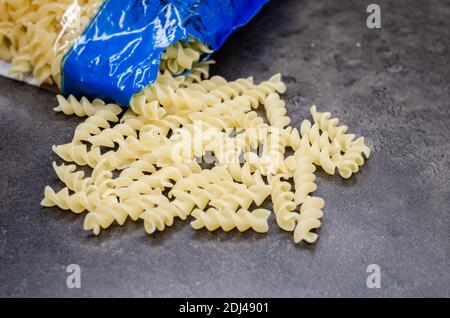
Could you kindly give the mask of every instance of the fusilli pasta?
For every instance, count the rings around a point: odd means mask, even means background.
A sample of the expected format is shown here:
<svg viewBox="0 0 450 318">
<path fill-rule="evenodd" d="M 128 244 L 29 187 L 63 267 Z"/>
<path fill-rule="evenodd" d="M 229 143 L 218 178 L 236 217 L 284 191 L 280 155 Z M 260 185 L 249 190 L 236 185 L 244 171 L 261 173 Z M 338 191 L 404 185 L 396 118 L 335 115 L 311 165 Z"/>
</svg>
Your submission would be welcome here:
<svg viewBox="0 0 450 318">
<path fill-rule="evenodd" d="M 358 138 L 329 113 L 319 113 L 314 105 L 310 110 L 314 124 L 305 119 L 298 128 L 292 126 L 285 103 L 279 95 L 287 91 L 279 73 L 256 85 L 251 77 L 228 81 L 219 76 L 210 77 L 209 68 L 213 61 L 200 61 L 212 50 L 195 39 L 191 38 L 173 44 L 162 53 L 160 71 L 155 82 L 133 96 L 128 109 L 124 111 L 121 107 L 101 101 L 58 96 L 58 105 L 55 111 L 87 118 L 76 127 L 72 142 L 53 147 L 54 151 L 62 160 L 76 164 L 53 164 L 55 173 L 66 186 L 57 192 L 47 185 L 41 204 L 46 207 L 55 206 L 78 213 L 86 211 L 83 228 L 97 234 L 114 224 L 123 225 L 127 219 L 134 221 L 143 220 L 145 231 L 150 234 L 171 226 L 176 218 L 184 220 L 192 216 L 191 226 L 195 229 L 230 231 L 235 228 L 241 232 L 251 229 L 259 233 L 267 232 L 270 211 L 259 208 L 249 211 L 254 206 L 260 206 L 270 194 L 277 225 L 282 229 L 293 233 L 295 242 L 315 242 L 319 236 L 313 231 L 320 227 L 324 200 L 311 195 L 317 189 L 314 172 L 319 165 L 327 174 L 334 174 L 336 170 L 345 179 L 358 171 L 371 154 L 363 138 Z M 63 44 L 73 41 L 95 12 L 95 5 L 91 11 L 83 6 L 100 0 L 79 0 L 77 24 L 72 31 L 60 32 L 64 25 L 55 27 L 55 23 L 64 22 L 66 9 L 73 3 L 69 0 L 56 2 L 21 0 L 6 0 L 0 3 L 0 58 L 12 61 L 12 70 L 20 77 L 31 71 L 41 82 L 59 81 L 61 54 L 67 49 Z M 212 155 L 214 167 L 208 168 L 195 162 Z M 92 173 L 88 176 L 75 165 L 92 167 Z M 263 105 L 267 120 L 256 109 Z M 47 49 L 56 43 L 60 45 L 58 51 Z M 289 178 L 293 178 L 294 190 L 290 188 Z"/>
<path fill-rule="evenodd" d="M 317 240 L 318 236 L 316 233 L 311 232 L 312 230 L 320 227 L 321 225 L 320 219 L 323 215 L 322 209 L 324 205 L 324 201 L 320 198 L 308 196 L 304 201 L 300 209 L 300 214 L 297 225 L 295 226 L 294 237 L 294 241 L 297 243 L 303 240 L 309 243 L 313 243 Z"/>
<path fill-rule="evenodd" d="M 256 232 L 260 233 L 264 233 L 268 231 L 268 226 L 267 219 L 270 215 L 270 211 L 263 209 L 257 209 L 251 212 L 245 209 L 241 209 L 236 212 L 228 210 L 218 210 L 214 208 L 210 208 L 205 212 L 199 209 L 193 210 L 192 215 L 196 220 L 191 222 L 192 227 L 197 230 L 206 227 L 208 231 L 213 231 L 219 228 L 223 229 L 225 231 L 229 231 L 236 227 L 241 233 L 251 228 Z"/>
</svg>

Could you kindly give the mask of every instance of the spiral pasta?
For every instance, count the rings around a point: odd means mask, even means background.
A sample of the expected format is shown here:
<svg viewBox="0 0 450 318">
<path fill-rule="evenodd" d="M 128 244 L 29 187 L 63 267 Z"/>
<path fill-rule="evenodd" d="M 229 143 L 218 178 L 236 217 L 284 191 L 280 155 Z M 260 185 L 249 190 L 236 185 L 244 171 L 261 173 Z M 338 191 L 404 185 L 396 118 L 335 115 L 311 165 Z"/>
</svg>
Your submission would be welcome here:
<svg viewBox="0 0 450 318">
<path fill-rule="evenodd" d="M 315 197 L 308 196 L 304 201 L 300 209 L 300 214 L 297 225 L 295 226 L 294 235 L 294 241 L 297 243 L 303 240 L 309 243 L 314 243 L 319 236 L 311 231 L 320 227 L 321 225 L 320 219 L 323 215 L 322 209 L 324 205 L 323 199 Z"/>
<path fill-rule="evenodd" d="M 56 162 L 53 162 L 52 165 L 54 170 L 58 177 L 68 188 L 68 189 L 76 192 L 83 191 L 87 191 L 89 186 L 93 183 L 91 178 L 85 178 L 85 173 L 82 171 L 76 171 L 76 165 L 67 165 L 61 164 L 63 165 L 58 166 Z"/>
<path fill-rule="evenodd" d="M 268 185 L 262 184 L 256 184 L 249 187 L 241 184 L 235 184 L 237 189 L 224 194 L 218 198 L 212 199 L 210 205 L 219 209 L 229 209 L 234 211 L 241 207 L 247 210 L 253 202 L 258 206 L 262 204 L 266 197 L 270 195 L 271 189 Z"/>
<path fill-rule="evenodd" d="M 59 86 L 60 80 L 60 68 L 62 57 L 76 38 L 79 36 L 102 2 L 101 0 L 61 0 L 57 2 L 51 1 L 5 0 L 5 5 L 2 9 L 3 15 L 0 16 L 0 23 L 7 19 L 14 23 L 15 27 L 9 32 L 9 41 L 1 43 L 4 51 L 9 51 L 7 58 L 12 64 L 11 70 L 19 79 L 24 77 L 30 71 L 37 80 L 38 84 L 56 82 Z"/>
<path fill-rule="evenodd" d="M 254 87 L 253 82 L 253 78 L 249 77 L 251 78 L 241 79 L 225 83 L 208 92 L 205 98 L 207 101 L 211 100 L 217 102 L 221 102 L 242 96 L 245 92 Z M 215 102 L 207 104 L 210 105 Z M 199 84 L 202 85 L 202 83 Z"/>
<path fill-rule="evenodd" d="M 62 145 L 52 147 L 53 151 L 62 159 L 68 162 L 74 162 L 80 166 L 87 165 L 94 168 L 100 160 L 100 159 L 105 158 L 107 159 L 108 166 L 112 168 L 117 168 L 119 164 L 117 157 L 111 152 L 102 155 L 100 149 L 96 148 L 88 150 L 86 145 L 82 144 L 69 143 Z"/>
<path fill-rule="evenodd" d="M 190 174 L 189 175 L 178 180 L 169 193 L 169 197 L 172 197 L 172 192 L 176 190 L 190 191 L 191 189 L 200 188 L 205 189 L 209 193 L 210 199 L 218 198 L 226 194 L 238 191 L 242 189 L 239 184 L 234 182 L 230 174 L 224 167 L 217 166 L 212 169 L 204 169 L 198 172 Z"/>
<path fill-rule="evenodd" d="M 270 214 L 270 211 L 263 209 L 257 209 L 251 212 L 245 209 L 241 209 L 236 212 L 228 210 L 219 210 L 211 208 L 204 212 L 199 209 L 194 210 L 191 215 L 196 219 L 190 223 L 192 227 L 197 230 L 206 227 L 208 231 L 214 231 L 219 228 L 223 229 L 226 232 L 236 228 L 241 232 L 251 229 L 259 233 L 264 233 L 268 231 L 268 225 L 267 220 Z"/>
<path fill-rule="evenodd" d="M 105 142 L 105 136 L 108 131 L 110 135 L 112 132 L 119 133 L 121 137 L 125 134 L 133 134 L 133 132 L 129 132 L 129 130 L 123 129 L 120 131 L 119 129 L 122 125 L 113 130 L 109 129 L 111 127 L 110 123 L 118 122 L 119 120 L 117 114 L 121 112 L 115 107 L 119 107 L 115 105 L 105 105 L 104 107 L 99 109 L 91 116 L 90 116 L 83 122 L 76 127 L 72 141 L 72 143 L 78 143 L 82 141 L 87 141 L 94 145 L 98 142 Z M 108 129 L 105 131 L 101 129 Z M 109 137 L 110 139 L 113 137 Z"/>
<path fill-rule="evenodd" d="M 331 152 L 330 154 L 335 165 L 340 175 L 344 178 L 349 178 L 354 173 L 359 172 L 359 166 L 364 165 L 363 153 L 367 159 L 370 155 L 370 150 L 364 143 L 364 138 L 362 137 L 355 140 L 355 135 L 347 133 L 348 127 L 344 125 L 339 125 L 339 119 L 331 117 L 331 113 L 327 112 L 322 113 L 317 111 L 316 106 L 312 105 L 310 111 L 315 122 L 322 131 L 321 142 L 331 140 L 334 145 L 335 151 Z"/>
<path fill-rule="evenodd" d="M 50 186 L 46 186 L 44 193 L 44 198 L 41 202 L 41 206 L 48 207 L 57 206 L 64 210 L 70 210 L 75 213 L 80 213 L 86 210 L 89 211 L 93 211 L 96 207 L 100 205 L 101 199 L 96 191 L 90 192 L 88 188 L 84 191 L 80 191 L 70 195 L 67 187 L 63 188 L 59 192 L 55 192 Z"/>
<path fill-rule="evenodd" d="M 314 173 L 316 169 L 313 163 L 313 158 L 311 154 L 307 151 L 298 151 L 298 149 L 294 155 L 294 157 L 297 168 L 294 173 L 294 183 L 295 187 L 294 202 L 298 205 L 304 202 L 308 195 L 316 190 L 317 186 L 314 181 L 315 181 L 315 177 Z"/>
<path fill-rule="evenodd" d="M 209 78 L 209 71 L 210 65 L 215 64 L 215 60 L 207 60 L 199 63 L 194 66 L 189 74 L 186 75 L 185 85 L 199 83 L 203 80 Z"/>
<path fill-rule="evenodd" d="M 353 173 L 357 173 L 359 170 L 359 166 L 362 166 L 364 163 L 363 153 L 366 158 L 369 158 L 371 152 L 369 148 L 364 144 L 364 139 L 365 138 L 361 137 L 351 143 L 349 147 L 343 155 L 338 154 L 333 157 L 333 160 L 335 163 L 339 173 L 343 178 L 349 178 Z"/>
<path fill-rule="evenodd" d="M 241 182 L 249 187 L 256 184 L 263 185 L 265 184 L 260 172 L 257 169 L 253 174 L 250 164 L 246 163 L 241 167 L 240 163 L 236 162 L 225 165 L 226 167 L 233 177 L 234 181 Z"/>
<path fill-rule="evenodd" d="M 339 147 L 330 143 L 327 136 L 326 132 L 321 135 L 318 128 L 316 124 L 312 125 L 308 120 L 304 120 L 301 125 L 301 133 L 302 137 L 308 140 L 311 145 L 311 155 L 313 156 L 313 160 L 315 164 L 321 166 L 326 173 L 333 175 L 335 172 L 336 165 L 331 158 L 334 154 L 339 152 Z"/>
<path fill-rule="evenodd" d="M 279 73 L 272 76 L 269 80 L 261 82 L 261 83 L 255 86 L 251 89 L 244 92 L 241 96 L 248 99 L 253 108 L 257 108 L 261 104 L 263 104 L 268 95 L 272 93 L 278 93 L 283 94 L 286 90 L 286 85 L 282 82 L 281 77 Z"/>
<path fill-rule="evenodd" d="M 101 203 L 92 211 L 86 215 L 83 226 L 85 230 L 92 230 L 95 235 L 99 234 L 101 229 L 107 229 L 115 220 L 119 225 L 123 225 L 129 215 L 132 220 L 136 220 L 141 216 L 142 212 L 155 206 L 167 202 L 167 198 L 163 196 L 160 190 L 154 190 L 149 193 L 136 197 L 129 197 L 121 200 L 114 196 L 108 197 L 109 200 Z"/>
<path fill-rule="evenodd" d="M 0 58 L 11 61 L 11 73 L 21 79 L 30 71 L 37 80 L 38 84 L 47 83 L 60 85 L 61 79 L 61 63 L 64 55 L 75 41 L 79 37 L 104 0 L 72 0 L 46 1 L 16 0 L 4 0 L 1 9 L 0 22 L 4 27 L 5 31 L 0 33 Z M 194 69 L 190 80 L 209 76 L 209 63 L 199 63 L 200 67 L 194 68 L 201 56 L 213 52 L 205 45 L 192 37 L 175 43 L 164 51 L 161 57 L 160 71 L 169 71 L 176 76 L 186 70 Z"/>
<path fill-rule="evenodd" d="M 203 54 L 210 54 L 209 49 L 196 40 L 189 39 L 175 44 L 163 53 L 160 71 L 155 82 L 133 96 L 129 108 L 124 111 L 118 105 L 105 103 L 100 100 L 59 96 L 56 111 L 87 118 L 76 128 L 72 142 L 53 147 L 54 151 L 62 160 L 76 164 L 52 164 L 57 176 L 66 186 L 58 192 L 46 186 L 42 206 L 55 206 L 78 213 L 86 211 L 83 227 L 96 235 L 113 224 L 122 225 L 128 221 L 142 220 L 148 235 L 174 225 L 175 219 L 183 220 L 192 217 L 191 226 L 195 229 L 253 231 L 260 233 L 268 232 L 269 210 L 258 208 L 270 195 L 277 225 L 282 229 L 293 233 L 295 243 L 303 241 L 312 243 L 319 238 L 315 230 L 320 227 L 324 200 L 311 195 L 317 188 L 315 177 L 316 166 L 321 166 L 326 173 L 333 174 L 337 171 L 345 179 L 358 171 L 371 154 L 363 138 L 357 138 L 328 113 L 319 113 L 315 107 L 311 107 L 312 123 L 306 119 L 297 128 L 291 126 L 285 103 L 280 96 L 287 89 L 279 73 L 258 84 L 250 77 L 229 81 L 219 76 L 209 77 L 210 60 L 199 62 Z M 21 50 L 19 54 L 14 54 L 14 47 L 25 46 L 16 42 L 25 41 L 35 29 L 15 30 L 13 25 L 0 22 L 6 29 L 0 29 L 0 55 L 14 59 L 17 73 L 40 68 L 41 78 L 58 77 L 55 66 L 51 65 L 49 74 L 48 62 L 34 65 L 32 51 Z M 7 12 L 25 18 L 28 14 L 17 6 Z M 204 167 L 211 162 L 196 163 L 208 156 L 213 156 L 213 167 Z M 76 167 L 86 165 L 93 169 L 89 176 Z M 40 19 L 40 23 L 52 23 L 55 12 L 49 10 L 49 20 Z M 256 109 L 263 105 L 267 120 Z M 45 61 L 52 59 L 50 55 L 38 57 Z M 292 177 L 294 186 L 293 190 L 289 181 Z"/>
<path fill-rule="evenodd" d="M 284 230 L 289 231 L 293 231 L 295 227 L 296 223 L 295 223 L 299 218 L 299 214 L 296 212 L 294 212 L 297 206 L 294 202 L 294 193 L 290 191 L 291 186 L 288 182 L 280 180 L 286 176 L 280 174 L 271 178 L 270 183 L 273 189 L 271 195 L 274 211 L 276 218 L 277 224 Z"/>
<path fill-rule="evenodd" d="M 270 93 L 264 101 L 264 105 L 270 125 L 276 128 L 280 128 L 281 129 L 286 127 L 290 123 L 290 119 L 287 115 L 286 117 L 287 111 L 285 107 L 285 103 L 281 99 L 279 95 L 275 93 Z"/>
<path fill-rule="evenodd" d="M 102 100 L 96 99 L 90 103 L 87 98 L 83 97 L 78 101 L 73 95 L 69 95 L 68 99 L 61 95 L 57 95 L 57 98 L 59 105 L 53 109 L 57 112 L 62 112 L 67 115 L 71 115 L 74 114 L 79 117 L 91 116 L 95 114 L 99 110 L 104 108 L 105 104 Z M 110 107 L 110 110 L 114 112 L 115 115 L 119 115 L 122 110 L 119 106 L 115 107 Z"/>
<path fill-rule="evenodd" d="M 157 120 L 166 114 L 166 111 L 161 107 L 157 101 L 153 101 L 147 104 L 147 98 L 144 93 L 134 94 L 130 102 L 130 106 L 133 111 L 138 114 L 142 114 L 146 119 L 153 120 Z"/>
<path fill-rule="evenodd" d="M 327 132 L 331 140 L 336 143 L 340 145 L 342 151 L 346 151 L 350 146 L 351 142 L 354 140 L 355 136 L 354 134 L 347 134 L 348 127 L 344 125 L 339 126 L 339 120 L 336 118 L 332 118 L 330 112 L 326 112 L 322 113 L 318 112 L 315 105 L 312 105 L 310 109 L 314 121 L 323 132 Z"/>
<path fill-rule="evenodd" d="M 161 231 L 165 229 L 166 226 L 172 226 L 175 217 L 185 220 L 195 206 L 199 206 L 201 209 L 205 207 L 209 199 L 207 193 L 199 188 L 194 188 L 191 193 L 179 190 L 176 190 L 172 192 L 176 199 L 171 202 L 165 202 L 153 208 L 148 209 L 140 216 L 144 221 L 144 226 L 147 233 L 152 234 L 157 230 Z"/>
<path fill-rule="evenodd" d="M 202 54 L 209 54 L 213 52 L 205 45 L 199 41 L 191 37 L 186 41 L 180 41 L 167 48 L 163 53 L 161 57 L 161 63 L 160 68 L 162 71 L 169 70 L 172 74 L 177 75 L 182 73 L 186 70 L 191 70 L 194 64 L 198 62 Z"/>
</svg>

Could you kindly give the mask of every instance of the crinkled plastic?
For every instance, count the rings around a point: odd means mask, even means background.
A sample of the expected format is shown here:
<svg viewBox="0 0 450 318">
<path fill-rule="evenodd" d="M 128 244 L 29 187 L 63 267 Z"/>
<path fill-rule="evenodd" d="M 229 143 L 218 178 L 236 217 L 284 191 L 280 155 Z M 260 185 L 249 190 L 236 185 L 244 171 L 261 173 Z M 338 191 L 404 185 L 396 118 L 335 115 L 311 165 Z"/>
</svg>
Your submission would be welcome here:
<svg viewBox="0 0 450 318">
<path fill-rule="evenodd" d="M 170 45 L 189 36 L 193 36 L 216 50 L 220 48 L 230 34 L 250 20 L 268 0 L 128 0 L 106 0 L 83 33 L 63 58 L 62 87 L 63 93 L 102 99 L 124 105 L 128 105 L 132 95 L 139 92 L 145 87 L 154 82 L 157 76 L 162 52 Z"/>
</svg>

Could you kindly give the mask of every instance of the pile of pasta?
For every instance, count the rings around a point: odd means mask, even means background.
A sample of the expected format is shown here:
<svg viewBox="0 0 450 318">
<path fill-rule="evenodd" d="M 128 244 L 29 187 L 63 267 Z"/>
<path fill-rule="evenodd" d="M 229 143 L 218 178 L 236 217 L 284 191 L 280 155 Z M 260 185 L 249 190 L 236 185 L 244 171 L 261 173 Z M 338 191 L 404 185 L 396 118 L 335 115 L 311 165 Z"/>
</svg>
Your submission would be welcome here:
<svg viewBox="0 0 450 318">
<path fill-rule="evenodd" d="M 213 51 L 196 39 L 191 38 L 171 45 L 162 54 L 158 77 L 154 83 L 133 96 L 128 109 L 96 99 L 57 96 L 59 104 L 54 111 L 88 118 L 75 129 L 72 141 L 52 148 L 65 163 L 52 163 L 56 174 L 65 186 L 57 192 L 47 185 L 41 204 L 46 207 L 54 206 L 77 213 L 86 212 L 83 228 L 97 234 L 114 224 L 123 225 L 127 220 L 142 221 L 146 232 L 150 234 L 172 226 L 176 219 L 185 220 L 189 217 L 193 229 L 254 231 L 261 233 L 269 231 L 268 219 L 272 212 L 260 207 L 270 197 L 277 226 L 293 234 L 294 241 L 316 242 L 323 212 L 324 200 L 312 194 L 316 191 L 315 175 L 316 167 L 321 167 L 326 173 L 347 178 L 358 171 L 371 154 L 362 137 L 358 138 L 328 112 L 319 112 L 314 105 L 310 109 L 312 121 L 305 119 L 298 128 L 291 126 L 285 103 L 279 96 L 287 91 L 279 73 L 260 83 L 255 83 L 251 77 L 228 81 L 221 76 L 209 76 L 209 67 L 214 61 L 201 61 Z M 37 79 L 38 83 L 60 84 L 62 58 L 98 10 L 103 0 L 0 0 L 0 59 L 11 62 L 11 73 L 21 79 L 30 74 Z M 85 174 L 83 166 L 88 166 L 92 171 Z"/>
<path fill-rule="evenodd" d="M 324 200 L 312 194 L 317 189 L 314 173 L 317 165 L 330 175 L 337 173 L 345 179 L 358 171 L 370 154 L 363 137 L 358 138 L 328 112 L 319 112 L 315 106 L 311 107 L 312 121 L 305 119 L 299 128 L 291 127 L 284 101 L 279 96 L 287 90 L 279 73 L 256 85 L 251 77 L 228 81 L 219 76 L 209 77 L 208 65 L 199 65 L 200 71 L 194 67 L 193 73 L 201 75 L 188 78 L 181 76 L 175 77 L 168 71 L 160 74 L 156 82 L 132 98 L 130 107 L 125 111 L 117 105 L 95 100 L 58 97 L 59 104 L 54 110 L 69 115 L 88 116 L 76 129 L 72 141 L 64 145 L 54 146 L 53 151 L 68 164 L 53 163 L 54 171 L 66 186 L 57 192 L 47 185 L 42 205 L 48 207 L 55 206 L 78 213 L 87 211 L 84 221 L 84 230 L 91 230 L 96 234 L 114 224 L 122 225 L 128 220 L 142 220 L 146 232 L 151 234 L 171 226 L 176 219 L 185 220 L 190 216 L 192 228 L 213 231 L 217 229 L 245 231 L 251 229 L 260 233 L 267 232 L 270 211 L 260 207 L 267 198 L 271 199 L 276 222 L 282 230 L 293 232 L 294 242 L 305 241 L 311 243 L 317 240 L 315 229 L 320 227 L 323 214 Z M 87 165 L 93 169 L 89 177 L 77 168 Z M 265 110 L 266 118 L 258 114 L 258 108 Z M 211 163 L 215 163 L 208 169 L 203 163 Z M 285 155 L 290 147 L 292 155 Z"/>
<path fill-rule="evenodd" d="M 20 80 L 31 74 L 37 81 L 37 85 L 48 84 L 55 84 L 60 86 L 61 78 L 61 65 L 63 57 L 83 31 L 98 10 L 104 0 L 0 0 L 0 59 L 11 62 L 10 74 Z M 187 40 L 177 42 L 162 53 L 161 71 L 169 70 L 173 74 L 177 75 L 189 70 L 200 60 L 201 56 L 212 52 L 207 46 L 192 37 Z"/>
</svg>

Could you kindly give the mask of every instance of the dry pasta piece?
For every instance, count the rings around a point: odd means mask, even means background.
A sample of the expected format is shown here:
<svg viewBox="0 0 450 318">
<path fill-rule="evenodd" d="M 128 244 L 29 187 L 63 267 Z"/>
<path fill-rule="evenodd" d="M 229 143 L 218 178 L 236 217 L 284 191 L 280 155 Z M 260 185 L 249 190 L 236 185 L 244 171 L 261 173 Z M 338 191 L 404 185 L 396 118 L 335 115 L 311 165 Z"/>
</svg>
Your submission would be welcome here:
<svg viewBox="0 0 450 318">
<path fill-rule="evenodd" d="M 269 196 L 271 192 L 270 186 L 262 184 L 257 184 L 247 187 L 242 184 L 235 184 L 236 189 L 224 194 L 217 198 L 211 200 L 210 205 L 219 209 L 229 209 L 235 211 L 240 207 L 248 209 L 253 202 L 258 206 L 261 205 L 265 198 Z"/>
<path fill-rule="evenodd" d="M 293 231 L 295 228 L 296 222 L 299 218 L 299 214 L 296 212 L 294 212 L 297 206 L 294 202 L 294 193 L 290 191 L 291 186 L 288 182 L 280 180 L 283 178 L 286 178 L 286 176 L 280 174 L 270 178 L 269 182 L 272 187 L 272 192 L 271 196 L 273 205 L 274 212 L 276 217 L 277 224 L 284 230 L 289 231 Z"/>
<path fill-rule="evenodd" d="M 92 178 L 85 178 L 85 173 L 82 171 L 76 171 L 77 168 L 76 165 L 65 165 L 63 164 L 59 166 L 53 161 L 52 165 L 58 177 L 68 188 L 70 190 L 75 191 L 73 192 L 86 191 L 88 186 L 92 185 Z"/>
<path fill-rule="evenodd" d="M 264 107 L 266 111 L 267 117 L 271 126 L 282 129 L 286 127 L 290 123 L 290 119 L 287 115 L 286 117 L 287 111 L 285 107 L 285 103 L 280 97 L 277 93 L 272 93 L 267 96 L 264 102 Z"/>
<path fill-rule="evenodd" d="M 111 128 L 110 122 L 118 122 L 119 119 L 116 113 L 121 111 L 117 109 L 116 110 L 115 105 L 106 105 L 103 107 L 98 109 L 94 114 L 90 116 L 83 122 L 76 127 L 72 141 L 72 143 L 77 144 L 82 141 L 87 141 L 93 144 L 100 143 L 105 143 L 105 136 L 109 135 L 109 140 L 114 136 L 116 140 L 121 137 L 125 134 L 129 134 L 133 135 L 133 132 L 127 131 L 119 128 L 123 128 L 122 125 L 112 131 L 109 130 L 110 126 Z M 101 129 L 108 129 L 108 130 L 105 131 Z"/>
<path fill-rule="evenodd" d="M 60 192 L 56 192 L 50 187 L 46 185 L 44 193 L 44 198 L 41 202 L 41 206 L 48 207 L 57 206 L 64 210 L 69 210 L 75 213 L 80 213 L 86 210 L 89 211 L 93 211 L 96 207 L 100 205 L 101 199 L 98 192 L 87 189 L 84 191 L 80 191 L 73 194 L 69 194 L 69 189 L 66 187 L 59 191 Z"/>
<path fill-rule="evenodd" d="M 224 186 L 217 192 L 218 189 L 211 189 L 209 185 L 212 179 L 222 184 L 227 180 L 231 183 L 229 174 L 224 170 L 216 167 L 207 173 L 203 170 L 180 179 L 176 182 L 173 189 L 169 192 L 169 196 L 176 198 L 173 201 L 164 203 L 153 208 L 147 210 L 140 216 L 144 221 L 145 230 L 148 234 L 152 234 L 157 230 L 162 231 L 168 226 L 172 225 L 175 217 L 177 217 L 183 220 L 190 214 L 194 208 L 204 209 L 210 200 L 218 197 L 217 193 L 223 189 L 225 193 Z"/>
<path fill-rule="evenodd" d="M 105 229 L 112 225 L 116 221 L 119 225 L 123 225 L 129 215 L 132 220 L 137 220 L 141 215 L 144 210 L 149 209 L 168 200 L 162 194 L 160 190 L 155 190 L 148 194 L 124 199 L 119 201 L 117 197 L 113 196 L 108 197 L 107 200 L 98 205 L 95 209 L 86 215 L 83 226 L 85 230 L 92 230 L 95 235 L 99 234 L 101 229 Z"/>
<path fill-rule="evenodd" d="M 188 210 L 184 210 L 178 206 L 170 202 L 165 202 L 153 208 L 147 210 L 142 214 L 140 218 L 144 220 L 144 225 L 145 231 L 149 234 L 153 234 L 156 230 L 163 231 L 166 226 L 171 226 L 173 223 L 175 218 L 177 217 L 183 220 L 192 212 Z"/>
<path fill-rule="evenodd" d="M 79 117 L 91 116 L 95 114 L 99 110 L 104 108 L 105 103 L 99 99 L 95 99 L 91 103 L 87 98 L 83 97 L 78 101 L 73 95 L 69 95 L 67 99 L 61 95 L 57 95 L 57 98 L 59 105 L 53 109 L 57 112 L 62 112 L 67 115 L 71 115 L 74 114 Z M 115 105 L 118 107 L 110 107 L 110 110 L 116 115 L 120 114 L 122 110 L 119 106 Z"/>
<path fill-rule="evenodd" d="M 199 60 L 201 55 L 206 54 L 213 53 L 210 49 L 199 41 L 191 37 L 186 41 L 180 41 L 175 43 L 171 46 L 166 49 L 163 53 L 161 57 L 161 61 L 160 70 L 169 70 L 172 74 L 177 75 L 182 73 L 186 70 L 191 70 L 194 64 L 196 64 Z"/>
<path fill-rule="evenodd" d="M 364 144 L 364 139 L 365 138 L 361 137 L 356 140 L 352 142 L 350 146 L 343 155 L 338 154 L 333 156 L 333 160 L 341 177 L 345 178 L 349 178 L 353 173 L 357 173 L 359 170 L 359 166 L 362 166 L 364 163 L 363 153 L 366 158 L 369 158 L 371 152 L 369 148 Z"/>
<path fill-rule="evenodd" d="M 265 185 L 265 183 L 262 178 L 261 173 L 257 170 L 252 172 L 251 166 L 246 162 L 242 167 L 239 162 L 233 162 L 235 163 L 230 163 L 226 165 L 227 170 L 230 172 L 234 180 L 238 182 L 242 182 L 244 184 L 249 187 L 256 184 Z"/>
<path fill-rule="evenodd" d="M 325 132 L 321 135 L 318 128 L 317 124 L 311 125 L 310 121 L 304 120 L 301 125 L 301 129 L 300 129 L 302 137 L 308 140 L 311 145 L 311 149 L 310 152 L 313 157 L 314 164 L 321 166 L 326 173 L 333 175 L 335 172 L 336 165 L 331 158 L 334 154 L 339 153 L 340 149 L 339 145 L 333 144 L 330 143 L 327 133 Z"/>
<path fill-rule="evenodd" d="M 317 234 L 312 232 L 312 230 L 319 228 L 321 224 L 320 219 L 323 215 L 322 209 L 324 205 L 323 199 L 315 197 L 308 196 L 304 201 L 300 209 L 300 216 L 294 232 L 294 241 L 297 243 L 303 240 L 309 243 L 313 243 L 317 240 L 318 236 Z"/>
<path fill-rule="evenodd" d="M 278 73 L 274 75 L 268 80 L 256 85 L 251 89 L 244 92 L 241 96 L 248 99 L 253 108 L 257 108 L 260 104 L 264 104 L 264 102 L 268 95 L 272 93 L 278 93 L 283 94 L 286 90 L 286 86 L 281 79 L 281 74 Z"/>
<path fill-rule="evenodd" d="M 241 232 L 251 229 L 259 233 L 264 233 L 268 231 L 268 225 L 267 220 L 270 214 L 270 211 L 263 209 L 257 209 L 251 212 L 245 209 L 241 209 L 236 212 L 228 210 L 218 210 L 214 208 L 210 208 L 205 212 L 199 209 L 194 210 L 191 215 L 196 219 L 190 223 L 192 227 L 197 230 L 205 227 L 209 231 L 214 231 L 219 228 L 225 231 L 229 231 L 236 227 Z"/>
<path fill-rule="evenodd" d="M 209 71 L 210 65 L 215 64 L 215 60 L 207 60 L 199 63 L 194 66 L 189 74 L 186 75 L 185 84 L 183 84 L 187 86 L 192 83 L 192 84 L 199 83 L 203 80 L 209 78 Z"/>
<path fill-rule="evenodd" d="M 159 105 L 158 101 L 147 102 L 147 97 L 144 93 L 134 94 L 130 102 L 130 106 L 133 111 L 138 114 L 142 114 L 146 119 L 153 120 L 157 120 L 164 116 L 167 112 Z"/>
<path fill-rule="evenodd" d="M 298 205 L 304 202 L 310 193 L 314 192 L 317 188 L 317 186 L 314 181 L 315 181 L 315 177 L 314 173 L 316 169 L 313 163 L 314 158 L 311 154 L 309 143 L 303 142 L 303 145 L 294 153 L 294 157 L 297 168 L 294 173 L 295 197 L 294 202 Z"/>
<path fill-rule="evenodd" d="M 355 135 L 347 133 L 348 127 L 344 125 L 339 126 L 339 119 L 331 117 L 331 113 L 327 112 L 322 113 L 317 111 L 316 106 L 312 105 L 310 110 L 315 122 L 323 132 L 321 136 L 321 142 L 331 140 L 337 150 L 329 153 L 340 175 L 344 178 L 349 178 L 354 173 L 359 172 L 359 166 L 364 165 L 363 153 L 367 159 L 370 155 L 370 150 L 364 143 L 364 138 L 359 138 L 355 140 Z"/>
<path fill-rule="evenodd" d="M 53 146 L 52 150 L 62 159 L 67 162 L 74 162 L 80 166 L 87 165 L 93 168 L 96 166 L 101 159 L 106 158 L 107 160 L 107 166 L 112 169 L 118 167 L 120 162 L 115 154 L 111 151 L 106 153 L 102 155 L 99 148 L 95 148 L 88 150 L 86 145 L 82 144 L 69 143 L 63 145 Z"/>
<path fill-rule="evenodd" d="M 346 133 L 348 127 L 344 125 L 339 126 L 339 120 L 336 118 L 332 118 L 330 112 L 321 113 L 317 111 L 316 106 L 312 104 L 310 111 L 315 122 L 323 132 L 327 132 L 331 140 L 339 145 L 342 151 L 346 151 L 350 146 L 351 142 L 355 139 L 355 135 Z"/>
</svg>

